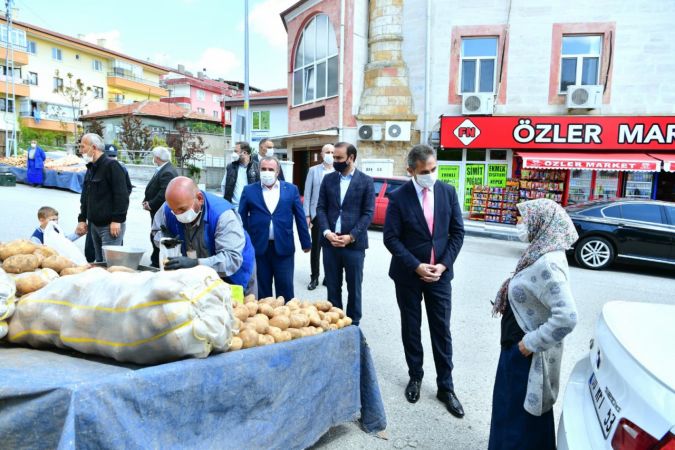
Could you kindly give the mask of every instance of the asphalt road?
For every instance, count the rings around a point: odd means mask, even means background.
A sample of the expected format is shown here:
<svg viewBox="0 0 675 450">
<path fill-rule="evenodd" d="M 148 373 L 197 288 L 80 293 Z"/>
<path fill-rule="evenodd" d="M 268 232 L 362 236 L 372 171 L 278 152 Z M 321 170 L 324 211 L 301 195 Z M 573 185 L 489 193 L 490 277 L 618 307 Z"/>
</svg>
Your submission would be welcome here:
<svg viewBox="0 0 675 450">
<path fill-rule="evenodd" d="M 461 420 L 453 418 L 436 399 L 435 375 L 427 326 L 422 331 L 425 354 L 425 377 L 420 401 L 413 406 L 404 399 L 403 392 L 408 379 L 400 336 L 400 319 L 392 283 L 387 274 L 390 256 L 383 245 L 381 232 L 374 230 L 369 235 L 370 247 L 366 255 L 363 295 L 364 316 L 361 325 L 371 348 L 387 413 L 388 427 L 383 438 L 366 435 L 354 423 L 331 429 L 313 448 L 320 449 L 388 449 L 392 448 L 457 449 L 486 449 L 489 430 L 492 388 L 499 352 L 499 320 L 491 317 L 491 302 L 502 280 L 514 269 L 525 244 L 468 236 L 455 266 L 455 279 L 453 283 L 453 313 L 451 325 L 454 345 L 454 378 L 457 394 L 465 407 L 466 417 Z M 604 302 L 615 300 L 675 303 L 675 271 L 623 266 L 602 272 L 589 271 L 575 267 L 571 268 L 572 287 L 579 312 L 579 325 L 566 340 L 561 379 L 566 381 L 576 361 L 585 356 Z M 80 196 L 69 192 L 34 188 L 20 185 L 15 188 L 0 187 L 0 241 L 29 237 L 37 224 L 36 211 L 42 205 L 54 206 L 60 213 L 60 223 L 67 232 L 75 228 Z M 143 186 L 132 194 L 125 244 L 149 248 L 149 214 L 140 208 Z M 307 292 L 306 285 L 309 280 L 309 255 L 299 252 L 296 257 L 296 297 L 312 300 L 325 298 L 325 288 Z M 557 422 L 561 404 L 560 400 L 555 409 Z M 150 260 L 147 253 L 143 262 Z M 83 238 L 77 244 L 83 246 Z"/>
</svg>

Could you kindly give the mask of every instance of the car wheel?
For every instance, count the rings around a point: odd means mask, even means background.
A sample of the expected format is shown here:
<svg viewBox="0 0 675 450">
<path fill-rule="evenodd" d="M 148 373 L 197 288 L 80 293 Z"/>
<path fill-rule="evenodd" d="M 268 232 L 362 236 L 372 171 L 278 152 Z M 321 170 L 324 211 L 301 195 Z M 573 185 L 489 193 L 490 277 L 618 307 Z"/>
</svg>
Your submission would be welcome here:
<svg viewBox="0 0 675 450">
<path fill-rule="evenodd" d="M 614 249 L 612 245 L 607 239 L 600 237 L 590 237 L 582 240 L 576 245 L 575 258 L 578 264 L 587 269 L 600 270 L 607 268 L 613 262 L 615 255 Z"/>
</svg>

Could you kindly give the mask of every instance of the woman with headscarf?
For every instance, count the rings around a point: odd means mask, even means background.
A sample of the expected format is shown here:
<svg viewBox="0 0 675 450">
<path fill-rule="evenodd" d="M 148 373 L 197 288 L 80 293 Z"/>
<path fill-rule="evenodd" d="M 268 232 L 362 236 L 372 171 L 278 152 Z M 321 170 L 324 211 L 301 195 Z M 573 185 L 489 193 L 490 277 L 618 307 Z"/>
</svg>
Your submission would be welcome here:
<svg viewBox="0 0 675 450">
<path fill-rule="evenodd" d="M 514 275 L 503 283 L 494 303 L 493 315 L 501 315 L 501 349 L 494 389 L 489 449 L 547 450 L 556 448 L 554 421 L 552 407 L 557 398 L 564 338 L 573 330 L 577 321 L 576 305 L 570 288 L 569 271 L 565 252 L 579 238 L 574 226 L 564 209 L 552 200 L 538 199 L 518 204 L 522 220 L 518 227 L 521 240 L 531 243 L 518 262 Z"/>
<path fill-rule="evenodd" d="M 37 141 L 33 140 L 31 142 L 31 147 L 28 152 L 27 165 L 27 172 L 26 183 L 35 186 L 42 185 L 44 176 L 43 172 L 44 168 L 44 162 L 46 158 L 46 155 L 43 149 L 37 145 Z"/>
</svg>

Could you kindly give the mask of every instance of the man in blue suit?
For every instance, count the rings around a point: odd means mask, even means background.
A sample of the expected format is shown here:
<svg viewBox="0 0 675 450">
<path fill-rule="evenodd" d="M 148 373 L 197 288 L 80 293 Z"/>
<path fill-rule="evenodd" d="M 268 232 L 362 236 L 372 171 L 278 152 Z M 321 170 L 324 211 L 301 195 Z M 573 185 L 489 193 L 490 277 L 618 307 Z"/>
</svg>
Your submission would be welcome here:
<svg viewBox="0 0 675 450">
<path fill-rule="evenodd" d="M 293 230 L 293 221 L 294 217 L 303 250 L 307 253 L 311 250 L 311 240 L 298 189 L 295 185 L 278 179 L 280 171 L 279 161 L 273 157 L 263 157 L 260 162 L 260 183 L 253 183 L 244 188 L 239 205 L 239 212 L 245 230 L 249 233 L 255 249 L 257 270 L 258 292 L 259 298 L 263 298 L 273 296 L 272 284 L 274 280 L 276 296 L 283 296 L 286 301 L 294 298 L 294 288 L 293 284 L 295 248 Z"/>
<path fill-rule="evenodd" d="M 372 178 L 357 169 L 355 165 L 357 150 L 352 144 L 341 142 L 334 147 L 333 165 L 336 171 L 325 176 L 321 184 L 317 209 L 318 223 L 323 236 L 322 245 L 324 256 L 323 260 L 329 301 L 339 308 L 343 308 L 342 297 L 342 288 L 343 270 L 346 278 L 348 293 L 347 315 L 353 320 L 353 324 L 358 325 L 362 316 L 361 303 L 361 293 L 365 252 L 368 247 L 368 228 L 373 219 L 375 198 Z"/>
<path fill-rule="evenodd" d="M 390 195 L 384 226 L 384 244 L 392 255 L 389 273 L 395 284 L 397 300 L 401 315 L 402 338 L 410 380 L 405 391 L 406 399 L 413 404 L 419 400 L 421 383 L 423 375 L 423 349 L 421 341 L 421 303 L 424 298 L 432 343 L 433 354 L 437 375 L 437 398 L 444 403 L 449 412 L 459 418 L 464 416 L 463 407 L 455 395 L 452 374 L 452 343 L 450 330 L 451 304 L 451 281 L 453 277 L 453 265 L 463 244 L 464 232 L 462 216 L 456 191 L 451 185 L 437 181 L 437 164 L 435 151 L 427 145 L 417 145 L 408 153 L 408 171 L 413 178 Z"/>
</svg>

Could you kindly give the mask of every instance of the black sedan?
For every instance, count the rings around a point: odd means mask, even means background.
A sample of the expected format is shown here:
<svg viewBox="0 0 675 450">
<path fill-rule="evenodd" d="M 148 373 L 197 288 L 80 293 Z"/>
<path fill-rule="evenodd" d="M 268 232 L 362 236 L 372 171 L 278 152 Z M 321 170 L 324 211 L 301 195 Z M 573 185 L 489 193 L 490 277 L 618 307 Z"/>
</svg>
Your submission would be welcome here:
<svg viewBox="0 0 675 450">
<path fill-rule="evenodd" d="M 571 206 L 566 208 L 579 234 L 579 239 L 570 252 L 581 267 L 597 270 L 605 269 L 615 261 L 643 263 L 656 263 L 675 268 L 675 204 L 660 201 L 616 199 L 611 201 L 601 201 Z"/>
</svg>

